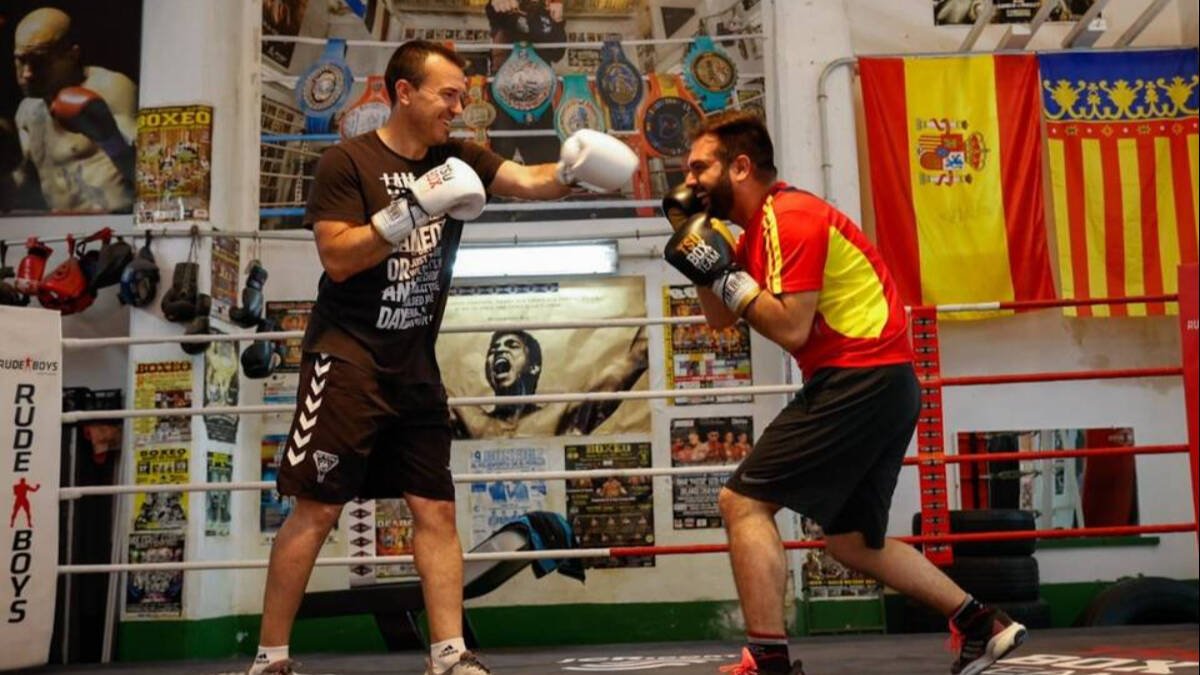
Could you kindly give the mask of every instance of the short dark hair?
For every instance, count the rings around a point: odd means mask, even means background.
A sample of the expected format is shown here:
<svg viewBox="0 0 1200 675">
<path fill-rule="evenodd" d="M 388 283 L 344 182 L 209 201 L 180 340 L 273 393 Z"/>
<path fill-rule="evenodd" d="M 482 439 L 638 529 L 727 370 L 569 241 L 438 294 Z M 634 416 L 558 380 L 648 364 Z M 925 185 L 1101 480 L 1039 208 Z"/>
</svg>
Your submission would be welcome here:
<svg viewBox="0 0 1200 675">
<path fill-rule="evenodd" d="M 453 49 L 442 44 L 425 40 L 411 40 L 398 47 L 391 56 L 385 71 L 385 82 L 390 103 L 395 104 L 395 84 L 402 79 L 408 81 L 418 88 L 425 78 L 425 63 L 430 54 L 436 54 L 465 70 L 468 62 Z"/>
<path fill-rule="evenodd" d="M 732 110 L 716 114 L 705 119 L 695 127 L 691 135 L 693 141 L 705 135 L 714 135 L 720 144 L 717 153 L 718 158 L 728 166 L 738 155 L 746 155 L 754 166 L 756 178 L 766 181 L 774 181 L 778 172 L 774 162 L 773 145 L 768 131 L 762 119 L 753 112 Z"/>
</svg>

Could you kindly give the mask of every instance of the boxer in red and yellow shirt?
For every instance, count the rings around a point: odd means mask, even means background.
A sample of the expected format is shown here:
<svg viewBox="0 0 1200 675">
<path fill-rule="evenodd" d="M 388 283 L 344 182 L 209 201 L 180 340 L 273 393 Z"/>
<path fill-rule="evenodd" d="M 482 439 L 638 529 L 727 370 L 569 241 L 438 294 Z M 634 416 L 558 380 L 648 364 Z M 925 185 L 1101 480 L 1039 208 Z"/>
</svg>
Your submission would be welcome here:
<svg viewBox="0 0 1200 675">
<path fill-rule="evenodd" d="M 919 386 L 913 369 L 904 308 L 882 259 L 855 224 L 825 201 L 778 181 L 770 137 L 762 121 L 749 113 L 731 112 L 708 118 L 695 132 L 687 162 L 688 180 L 664 199 L 664 209 L 676 232 L 665 248 L 665 258 L 698 287 L 698 296 L 710 327 L 720 329 L 742 319 L 797 358 L 805 386 L 766 429 L 720 493 L 719 504 L 728 534 L 733 572 L 749 636 L 742 660 L 731 672 L 803 674 L 800 662 L 791 663 L 784 625 L 784 598 L 787 564 L 774 517 L 783 506 L 816 521 L 824 531 L 828 552 L 841 562 L 946 614 L 957 648 L 951 674 L 980 673 L 1023 641 L 1027 630 L 999 610 L 978 603 L 911 546 L 885 536 L 893 490 L 919 414 Z M 726 219 L 745 228 L 736 245 L 725 224 Z"/>
</svg>

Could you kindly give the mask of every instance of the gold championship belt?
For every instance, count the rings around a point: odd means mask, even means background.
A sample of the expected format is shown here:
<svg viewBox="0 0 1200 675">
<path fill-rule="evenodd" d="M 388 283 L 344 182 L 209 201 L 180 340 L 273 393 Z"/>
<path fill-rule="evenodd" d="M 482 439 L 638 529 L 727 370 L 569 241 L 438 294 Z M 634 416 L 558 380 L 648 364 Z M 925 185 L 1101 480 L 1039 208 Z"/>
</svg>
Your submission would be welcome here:
<svg viewBox="0 0 1200 675">
<path fill-rule="evenodd" d="M 474 135 L 475 142 L 486 147 L 489 146 L 488 128 L 495 121 L 497 114 L 495 107 L 486 100 L 486 77 L 482 75 L 473 75 L 468 78 L 467 101 L 463 109 L 462 118 L 465 125 Z"/>
</svg>

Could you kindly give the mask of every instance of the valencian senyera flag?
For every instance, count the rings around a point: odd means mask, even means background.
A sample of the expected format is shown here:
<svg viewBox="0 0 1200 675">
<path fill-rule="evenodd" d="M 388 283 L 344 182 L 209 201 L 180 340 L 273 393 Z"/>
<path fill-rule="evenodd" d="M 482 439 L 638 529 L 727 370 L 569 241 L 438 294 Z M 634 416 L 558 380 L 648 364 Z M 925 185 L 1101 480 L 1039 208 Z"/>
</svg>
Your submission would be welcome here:
<svg viewBox="0 0 1200 675">
<path fill-rule="evenodd" d="M 1063 297 L 1092 298 L 1169 294 L 1177 292 L 1177 266 L 1197 260 L 1197 106 L 1198 62 L 1196 49 L 1048 54 L 1039 56 L 1044 114 L 1046 119 L 1053 211 Z M 1176 303 L 1086 306 L 1068 311 L 1079 316 L 1129 316 L 1177 313 Z"/>
<path fill-rule="evenodd" d="M 1033 55 L 982 55 L 959 57 L 860 58 L 859 63 L 869 151 L 871 184 L 878 246 L 908 305 L 952 304 L 1054 298 L 1054 289 L 1047 248 L 1041 164 L 1042 158 L 1037 62 Z M 950 314 L 953 319 L 996 315 L 990 313 Z"/>
</svg>

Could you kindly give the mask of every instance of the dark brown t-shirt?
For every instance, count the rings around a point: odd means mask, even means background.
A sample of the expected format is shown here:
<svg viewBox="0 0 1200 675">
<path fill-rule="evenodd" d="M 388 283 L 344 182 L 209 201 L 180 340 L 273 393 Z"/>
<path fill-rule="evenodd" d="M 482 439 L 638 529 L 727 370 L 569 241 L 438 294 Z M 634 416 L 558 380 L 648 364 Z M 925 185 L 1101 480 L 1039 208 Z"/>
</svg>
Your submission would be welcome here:
<svg viewBox="0 0 1200 675">
<path fill-rule="evenodd" d="M 414 231 L 384 262 L 339 283 L 322 274 L 317 299 L 303 342 L 303 350 L 329 353 L 360 366 L 392 375 L 404 382 L 441 382 L 434 347 L 450 284 L 453 264 L 462 233 L 463 222 L 440 216 Z M 490 184 L 504 158 L 476 144 L 456 140 L 430 148 L 425 157 L 415 161 L 401 156 L 386 146 L 374 131 L 345 140 L 325 151 L 319 161 L 304 218 L 304 226 L 310 229 L 320 220 L 339 221 L 369 226 L 370 216 L 388 205 L 405 185 L 451 157 L 459 157 L 476 171 L 485 187 Z"/>
</svg>

